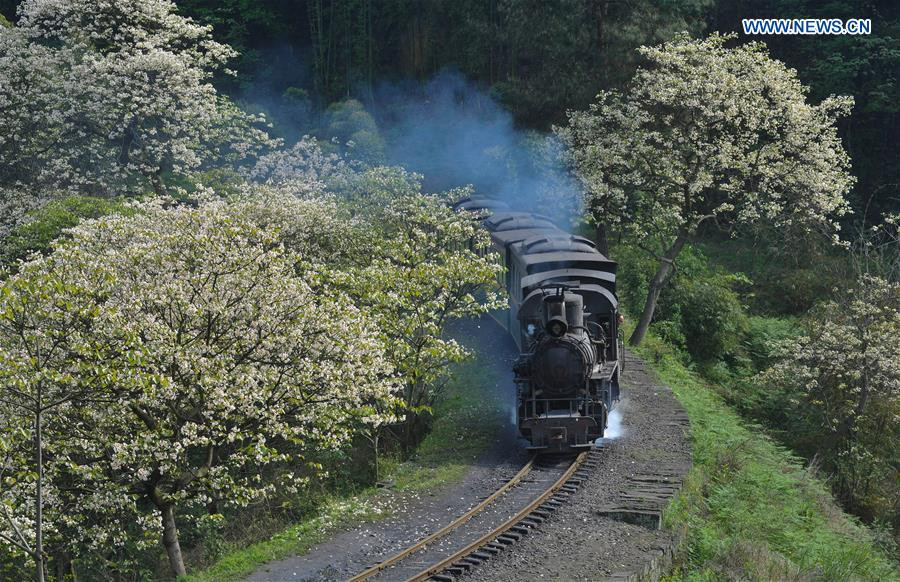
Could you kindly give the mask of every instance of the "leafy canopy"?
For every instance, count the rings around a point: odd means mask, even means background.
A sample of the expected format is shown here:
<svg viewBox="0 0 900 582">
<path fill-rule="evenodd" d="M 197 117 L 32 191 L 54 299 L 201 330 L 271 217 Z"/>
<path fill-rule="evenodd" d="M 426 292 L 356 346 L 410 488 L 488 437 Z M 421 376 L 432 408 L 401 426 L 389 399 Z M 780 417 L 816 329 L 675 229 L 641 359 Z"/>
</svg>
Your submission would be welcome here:
<svg viewBox="0 0 900 582">
<path fill-rule="evenodd" d="M 240 162 L 271 141 L 255 124 L 262 120 L 244 113 L 216 92 L 210 81 L 215 72 L 221 70 L 235 52 L 211 38 L 209 29 L 175 13 L 175 4 L 167 0 L 28 0 L 20 5 L 16 27 L 0 27 L 0 167 L 0 185 L 20 187 L 24 185 L 51 186 L 88 194 L 125 193 L 164 189 L 166 180 L 177 178 L 205 164 Z"/>
<path fill-rule="evenodd" d="M 725 45 L 733 36 L 714 35 L 696 41 L 683 34 L 659 46 L 638 49 L 646 61 L 623 92 L 602 92 L 588 111 L 569 113 L 569 127 L 559 130 L 572 146 L 573 161 L 583 181 L 596 217 L 645 239 L 650 238 L 667 250 L 676 236 L 691 236 L 702 222 L 711 219 L 728 228 L 764 220 L 783 225 L 818 226 L 831 232 L 837 229 L 835 218 L 848 210 L 844 197 L 853 184 L 848 158 L 833 126 L 839 117 L 848 113 L 853 102 L 851 97 L 829 97 L 816 106 L 806 102 L 807 89 L 798 81 L 795 71 L 770 58 L 763 43 L 746 43 L 730 49 Z"/>
</svg>

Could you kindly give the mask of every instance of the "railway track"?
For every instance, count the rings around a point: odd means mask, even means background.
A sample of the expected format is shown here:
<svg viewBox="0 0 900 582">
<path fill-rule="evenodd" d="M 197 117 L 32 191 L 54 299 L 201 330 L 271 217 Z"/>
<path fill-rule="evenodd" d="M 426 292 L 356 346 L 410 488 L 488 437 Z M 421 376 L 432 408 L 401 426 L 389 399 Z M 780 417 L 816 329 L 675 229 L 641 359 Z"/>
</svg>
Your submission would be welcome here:
<svg viewBox="0 0 900 582">
<path fill-rule="evenodd" d="M 477 505 L 442 528 L 351 578 L 351 582 L 358 582 L 375 578 L 412 581 L 431 580 L 449 582 L 510 547 L 541 524 L 575 492 L 587 475 L 586 471 L 596 465 L 599 448 L 595 448 L 580 454 L 547 486 L 532 494 L 500 524 L 489 527 L 486 533 L 475 532 L 476 537 L 471 540 L 471 532 L 466 532 L 468 539 L 449 554 L 434 561 L 424 560 L 429 565 L 421 566 L 422 559 L 416 560 L 416 554 L 427 553 L 428 548 L 452 533 L 460 531 L 484 514 L 510 491 L 526 482 L 536 467 L 533 457 L 516 475 Z"/>
</svg>

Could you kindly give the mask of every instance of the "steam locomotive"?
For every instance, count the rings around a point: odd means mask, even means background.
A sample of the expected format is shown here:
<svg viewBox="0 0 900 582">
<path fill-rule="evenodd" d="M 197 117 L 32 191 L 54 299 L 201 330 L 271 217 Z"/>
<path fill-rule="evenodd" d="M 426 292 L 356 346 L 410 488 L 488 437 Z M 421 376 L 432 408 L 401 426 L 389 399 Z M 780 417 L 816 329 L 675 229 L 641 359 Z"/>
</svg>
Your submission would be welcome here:
<svg viewBox="0 0 900 582">
<path fill-rule="evenodd" d="M 465 198 L 454 203 L 454 209 L 475 212 L 492 237 L 491 251 L 500 257 L 505 268 L 503 284 L 508 292 L 508 309 L 493 315 L 509 331 L 521 353 L 513 367 L 517 389 L 517 422 L 520 433 L 530 442 L 529 449 L 543 453 L 563 453 L 589 447 L 604 433 L 610 412 L 619 398 L 619 355 L 621 350 L 618 339 L 619 314 L 615 286 L 616 264 L 598 251 L 591 240 L 560 230 L 549 218 L 535 214 L 511 211 L 503 202 L 482 198 Z"/>
</svg>

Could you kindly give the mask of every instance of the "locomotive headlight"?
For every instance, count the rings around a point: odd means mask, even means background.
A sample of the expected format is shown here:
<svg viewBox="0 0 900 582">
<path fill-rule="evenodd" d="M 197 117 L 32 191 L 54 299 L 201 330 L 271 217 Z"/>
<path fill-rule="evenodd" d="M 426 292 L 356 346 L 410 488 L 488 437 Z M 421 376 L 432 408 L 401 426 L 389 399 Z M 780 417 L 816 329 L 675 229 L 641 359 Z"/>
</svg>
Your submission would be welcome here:
<svg viewBox="0 0 900 582">
<path fill-rule="evenodd" d="M 566 322 L 560 319 L 554 319 L 549 322 L 548 329 L 549 334 L 555 337 L 561 337 L 565 334 L 567 330 L 567 326 Z"/>
</svg>

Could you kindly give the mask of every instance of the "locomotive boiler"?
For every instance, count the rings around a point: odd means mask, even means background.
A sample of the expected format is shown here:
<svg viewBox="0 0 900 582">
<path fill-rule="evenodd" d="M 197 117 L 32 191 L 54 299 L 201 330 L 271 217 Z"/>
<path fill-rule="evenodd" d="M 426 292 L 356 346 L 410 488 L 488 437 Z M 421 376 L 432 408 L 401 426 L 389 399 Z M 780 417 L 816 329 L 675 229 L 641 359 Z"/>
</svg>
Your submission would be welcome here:
<svg viewBox="0 0 900 582">
<path fill-rule="evenodd" d="M 598 251 L 590 240 L 559 229 L 549 218 L 536 214 L 510 211 L 503 203 L 487 199 L 467 198 L 456 203 L 456 209 L 476 212 L 491 235 L 493 252 L 500 256 L 505 268 L 503 284 L 509 293 L 508 309 L 493 315 L 510 333 L 521 353 L 513 368 L 517 387 L 517 421 L 520 432 L 529 442 L 529 448 L 536 451 L 559 453 L 589 447 L 603 435 L 610 412 L 619 398 L 619 379 L 618 304 L 615 292 L 616 264 Z"/>
</svg>

